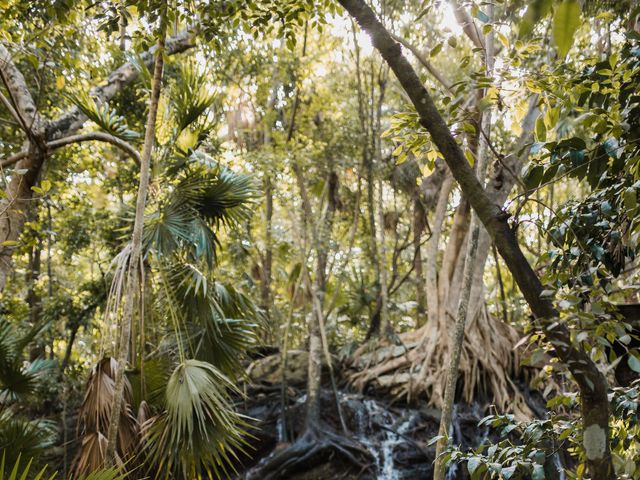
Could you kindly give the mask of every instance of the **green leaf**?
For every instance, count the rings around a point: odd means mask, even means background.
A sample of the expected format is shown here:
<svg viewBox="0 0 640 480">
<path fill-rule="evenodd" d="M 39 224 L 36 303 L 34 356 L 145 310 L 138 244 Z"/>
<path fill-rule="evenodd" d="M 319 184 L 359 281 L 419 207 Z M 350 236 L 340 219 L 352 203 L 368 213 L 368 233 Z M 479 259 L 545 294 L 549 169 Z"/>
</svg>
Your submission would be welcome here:
<svg viewBox="0 0 640 480">
<path fill-rule="evenodd" d="M 468 161 L 471 167 L 472 166 L 473 166 L 475 162 L 475 159 L 472 152 L 468 149 L 465 149 L 464 154 Z"/>
<path fill-rule="evenodd" d="M 524 179 L 524 183 L 526 187 L 530 190 L 535 188 L 539 186 L 544 174 L 544 168 L 540 165 L 536 165 L 528 172 Z"/>
<path fill-rule="evenodd" d="M 581 9 L 578 0 L 564 0 L 557 8 L 554 14 L 552 30 L 554 41 L 557 48 L 559 58 L 564 58 L 572 46 L 574 34 L 580 25 L 580 20 Z"/>
<path fill-rule="evenodd" d="M 536 119 L 535 128 L 535 133 L 536 139 L 540 142 L 544 142 L 546 139 L 547 130 L 545 124 L 544 119 L 541 115 Z"/>
<path fill-rule="evenodd" d="M 543 466 L 539 464 L 535 464 L 533 467 L 532 477 L 532 480 L 544 480 L 545 478 L 545 474 Z"/>
<path fill-rule="evenodd" d="M 635 371 L 635 372 L 640 373 L 640 361 L 637 357 L 633 355 L 629 355 L 628 361 L 627 362 L 630 368 Z"/>
<path fill-rule="evenodd" d="M 467 468 L 470 475 L 473 475 L 476 470 L 480 467 L 481 463 L 481 461 L 479 457 L 471 457 L 467 462 Z"/>
<path fill-rule="evenodd" d="M 442 42 L 440 43 L 438 43 L 430 52 L 430 57 L 434 57 L 435 56 L 441 51 L 443 46 Z"/>
<path fill-rule="evenodd" d="M 490 21 L 490 19 L 487 14 L 478 9 L 472 9 L 472 11 L 475 17 L 479 20 L 484 23 L 486 23 Z"/>
<path fill-rule="evenodd" d="M 532 0 L 529 4 L 520 24 L 519 31 L 518 33 L 521 38 L 531 33 L 535 25 L 548 14 L 551 8 L 552 2 L 551 0 Z"/>
<path fill-rule="evenodd" d="M 502 474 L 505 479 L 510 479 L 515 472 L 516 470 L 516 466 L 510 466 L 512 467 L 507 467 L 502 469 Z"/>
</svg>

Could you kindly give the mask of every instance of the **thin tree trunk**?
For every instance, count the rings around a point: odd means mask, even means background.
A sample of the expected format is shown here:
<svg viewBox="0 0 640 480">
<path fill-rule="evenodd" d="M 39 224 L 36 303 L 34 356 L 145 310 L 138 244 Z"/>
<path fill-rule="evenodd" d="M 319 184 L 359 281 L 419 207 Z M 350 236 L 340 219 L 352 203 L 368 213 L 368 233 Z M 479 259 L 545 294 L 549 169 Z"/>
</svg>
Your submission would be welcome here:
<svg viewBox="0 0 640 480">
<path fill-rule="evenodd" d="M 373 333 L 378 333 L 383 339 L 389 336 L 391 327 L 388 316 L 388 298 L 387 279 L 386 256 L 385 233 L 384 208 L 383 195 L 383 182 L 380 175 L 378 178 L 378 225 L 377 229 L 380 258 L 380 277 L 379 305 L 379 324 L 378 331 Z"/>
<path fill-rule="evenodd" d="M 433 480 L 444 480 L 447 466 L 443 458 L 442 454 L 448 442 L 461 354 L 463 345 L 471 295 L 475 280 L 477 285 L 482 286 L 482 276 L 477 277 L 475 269 L 479 267 L 476 261 L 478 250 L 478 244 L 482 226 L 475 212 L 472 212 L 471 231 L 469 236 L 465 258 L 462 289 L 459 298 L 458 311 L 453 338 L 450 338 L 449 361 L 443 408 L 439 428 L 439 439 L 436 445 L 436 456 Z M 490 139 L 491 122 L 492 114 L 491 109 L 487 108 L 482 112 L 480 124 L 480 135 L 478 147 L 476 154 L 476 171 L 479 183 L 484 184 L 485 171 L 487 162 L 488 146 Z M 485 68 L 487 77 L 491 77 L 493 70 L 493 54 L 494 42 L 492 30 L 484 37 L 485 51 Z M 493 16 L 493 5 L 489 5 L 488 10 L 491 19 Z M 486 255 L 481 263 L 483 267 Z"/>
<path fill-rule="evenodd" d="M 265 251 L 263 260 L 261 284 L 261 298 L 266 314 L 269 325 L 269 334 L 272 335 L 275 328 L 272 316 L 272 293 L 271 289 L 273 260 L 273 242 L 272 238 L 273 226 L 273 184 L 271 173 L 267 170 L 264 180 L 265 194 Z M 272 139 L 273 112 L 279 86 L 277 65 L 275 65 L 273 70 L 272 81 L 272 89 L 266 107 L 266 111 L 263 121 L 263 146 L 267 149 L 271 147 Z"/>
<path fill-rule="evenodd" d="M 138 289 L 140 259 L 142 251 L 142 238 L 144 218 L 144 211 L 150 179 L 150 167 L 151 157 L 155 141 L 155 129 L 163 72 L 163 57 L 165 45 L 166 23 L 166 1 L 161 6 L 157 45 L 152 87 L 143 148 L 141 157 L 140 180 L 136 204 L 136 209 L 127 276 L 127 291 L 123 311 L 120 342 L 113 401 L 107 439 L 108 441 L 105 456 L 107 465 L 112 466 L 116 465 L 116 443 L 122 408 L 125 384 L 124 379 L 129 353 L 131 332 L 134 306 Z"/>
<path fill-rule="evenodd" d="M 425 299 L 426 289 L 426 283 L 423 266 L 422 249 L 421 245 L 423 232 L 425 227 L 425 212 L 420 199 L 418 187 L 413 196 L 413 232 L 414 266 L 417 312 L 416 324 L 418 328 L 426 322 L 426 303 Z"/>
<path fill-rule="evenodd" d="M 436 324 L 438 322 L 439 308 L 438 281 L 437 259 L 439 242 L 445 219 L 449 196 L 453 185 L 452 177 L 448 174 L 442 186 L 437 202 L 430 237 L 426 247 L 427 262 L 426 267 L 426 293 L 428 318 L 428 322 Z"/>
<path fill-rule="evenodd" d="M 40 240 L 37 240 L 37 242 L 31 249 L 29 253 L 29 265 L 27 277 L 28 290 L 27 297 L 27 303 L 29 304 L 30 314 L 30 322 L 35 325 L 39 323 L 42 311 L 42 299 L 36 288 L 36 284 L 40 278 L 41 268 L 41 258 L 42 244 Z"/>
<path fill-rule="evenodd" d="M 400 45 L 395 42 L 371 9 L 363 0 L 339 0 L 339 2 L 371 37 L 373 44 L 390 66 L 416 109 L 422 126 L 426 129 L 442 154 L 454 177 L 469 200 L 474 210 L 490 235 L 535 316 L 541 320 L 544 332 L 559 359 L 565 363 L 579 387 L 583 420 L 583 441 L 590 475 L 594 478 L 606 480 L 615 478 L 609 443 L 609 406 L 607 381 L 588 354 L 581 349 L 573 346 L 570 333 L 565 323 L 551 322 L 560 316 L 550 300 L 542 296 L 543 286 L 521 250 L 517 238 L 507 222 L 508 217 L 500 207 L 492 202 L 471 168 L 464 154 L 416 73 L 402 53 Z"/>
<path fill-rule="evenodd" d="M 380 70 L 378 80 L 379 91 L 377 101 L 374 102 L 375 94 L 373 69 L 371 79 L 371 101 L 372 105 L 371 118 L 371 149 L 373 153 L 370 159 L 367 174 L 369 184 L 368 197 L 370 204 L 369 216 L 371 229 L 371 235 L 372 257 L 376 282 L 376 303 L 374 311 L 366 337 L 368 339 L 375 335 L 387 336 L 390 332 L 390 326 L 387 313 L 388 293 L 386 262 L 385 230 L 383 199 L 383 192 L 382 171 L 378 172 L 378 181 L 374 183 L 374 172 L 376 168 L 382 170 L 381 124 L 382 108 L 386 91 L 387 73 L 387 67 L 382 66 Z M 375 200 L 375 183 L 378 183 L 378 198 Z M 378 218 L 376 223 L 375 214 L 377 209 Z"/>
</svg>

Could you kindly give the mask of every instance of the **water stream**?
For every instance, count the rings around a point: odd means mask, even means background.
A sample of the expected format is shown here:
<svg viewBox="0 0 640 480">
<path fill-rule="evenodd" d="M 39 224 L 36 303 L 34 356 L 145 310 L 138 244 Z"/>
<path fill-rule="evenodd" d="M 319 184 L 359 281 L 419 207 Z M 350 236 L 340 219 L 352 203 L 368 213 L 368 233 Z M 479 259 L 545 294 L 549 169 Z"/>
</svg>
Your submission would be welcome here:
<svg viewBox="0 0 640 480">
<path fill-rule="evenodd" d="M 418 417 L 415 413 L 399 416 L 395 416 L 384 406 L 372 399 L 365 399 L 361 402 L 363 407 L 356 410 L 355 419 L 355 436 L 370 452 L 374 460 L 376 479 L 381 480 L 401 480 L 402 478 L 399 470 L 395 464 L 394 454 L 397 446 L 408 441 L 402 436 L 409 432 Z"/>
</svg>

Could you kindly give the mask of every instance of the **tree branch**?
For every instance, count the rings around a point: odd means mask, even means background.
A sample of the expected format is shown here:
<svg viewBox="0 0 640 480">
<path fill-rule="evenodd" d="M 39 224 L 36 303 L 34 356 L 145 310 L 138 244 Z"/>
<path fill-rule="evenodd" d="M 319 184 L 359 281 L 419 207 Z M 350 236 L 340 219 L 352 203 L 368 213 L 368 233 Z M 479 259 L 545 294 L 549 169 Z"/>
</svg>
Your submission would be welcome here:
<svg viewBox="0 0 640 480">
<path fill-rule="evenodd" d="M 471 40 L 475 47 L 483 49 L 485 48 L 484 40 L 481 35 L 480 35 L 473 19 L 467 10 L 455 0 L 450 0 L 450 3 L 453 9 L 454 14 L 458 22 L 469 39 Z"/>
<path fill-rule="evenodd" d="M 140 155 L 134 147 L 126 141 L 103 132 L 90 132 L 86 133 L 73 135 L 49 142 L 46 145 L 47 153 L 71 144 L 92 141 L 98 141 L 112 144 L 126 153 L 140 165 Z M 5 168 L 16 163 L 30 154 L 28 150 L 25 150 L 0 161 L 0 167 Z"/>
<path fill-rule="evenodd" d="M 90 95 L 99 103 L 108 102 L 126 86 L 135 81 L 139 73 L 133 63 L 127 62 L 111 73 L 107 78 L 104 84 L 91 89 Z M 46 131 L 46 140 L 52 140 L 74 134 L 83 126 L 87 119 L 78 107 L 74 106 L 57 119 L 52 121 Z M 174 55 L 185 51 L 195 46 L 195 30 L 181 32 L 167 40 L 165 50 L 165 55 Z M 143 63 L 148 67 L 154 66 L 154 55 L 157 48 L 156 45 L 140 56 Z"/>
<path fill-rule="evenodd" d="M 4 45 L 0 42 L 0 75 L 9 95 L 12 105 L 10 105 L 9 100 L 3 97 L 2 103 L 7 107 L 9 111 L 17 120 L 31 142 L 40 148 L 42 143 L 40 138 L 41 130 L 43 126 L 34 101 L 23 75 L 13 62 L 12 56 Z"/>
<path fill-rule="evenodd" d="M 451 90 L 451 82 L 444 77 L 426 58 L 417 48 L 401 37 L 395 34 L 391 34 L 392 38 L 398 42 L 410 51 L 416 58 L 438 82 L 444 86 L 447 90 Z"/>
</svg>

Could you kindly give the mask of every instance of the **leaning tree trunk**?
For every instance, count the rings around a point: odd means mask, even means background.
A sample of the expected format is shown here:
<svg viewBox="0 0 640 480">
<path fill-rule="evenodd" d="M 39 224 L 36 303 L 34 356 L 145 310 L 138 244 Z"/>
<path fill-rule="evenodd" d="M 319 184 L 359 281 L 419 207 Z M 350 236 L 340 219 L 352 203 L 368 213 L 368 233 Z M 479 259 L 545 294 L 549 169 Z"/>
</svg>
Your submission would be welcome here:
<svg viewBox="0 0 640 480">
<path fill-rule="evenodd" d="M 392 37 L 363 0 L 339 0 L 339 2 L 371 37 L 372 43 L 392 69 L 417 111 L 420 123 L 427 131 L 443 156 L 453 175 L 494 242 L 536 318 L 540 319 L 546 337 L 558 358 L 565 364 L 579 387 L 583 424 L 583 445 L 589 472 L 592 477 L 605 480 L 615 478 L 609 442 L 609 406 L 607 381 L 589 355 L 580 347 L 574 346 L 569 329 L 564 322 L 552 322 L 560 316 L 551 300 L 543 296 L 543 285 L 521 250 L 516 235 L 508 223 L 508 215 L 492 200 L 475 175 L 461 149 L 424 86 L 411 65 L 404 56 L 400 46 Z"/>
<path fill-rule="evenodd" d="M 134 305 L 138 288 L 140 262 L 142 250 L 142 238 L 144 219 L 144 212 L 150 178 L 150 164 L 152 152 L 155 142 L 155 130 L 163 73 L 163 57 L 165 45 L 166 23 L 166 1 L 161 6 L 160 19 L 152 89 L 144 139 L 143 151 L 141 156 L 140 179 L 136 204 L 135 217 L 128 267 L 127 280 L 127 289 L 124 303 L 121 327 L 121 331 L 112 409 L 107 438 L 108 440 L 105 456 L 107 464 L 111 466 L 116 465 L 116 442 L 124 396 L 125 378 L 125 369 L 128 362 Z"/>
</svg>

